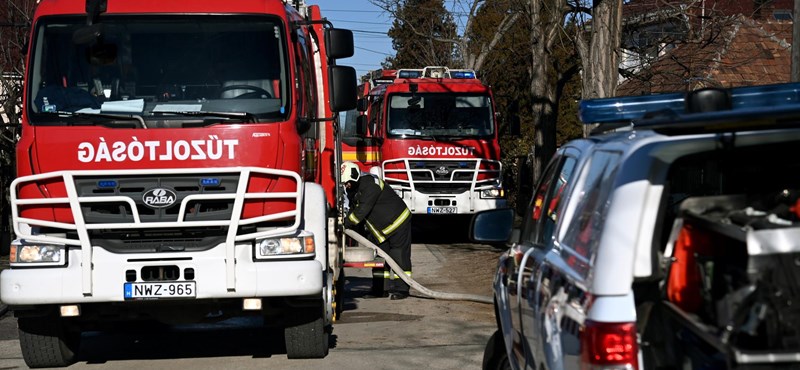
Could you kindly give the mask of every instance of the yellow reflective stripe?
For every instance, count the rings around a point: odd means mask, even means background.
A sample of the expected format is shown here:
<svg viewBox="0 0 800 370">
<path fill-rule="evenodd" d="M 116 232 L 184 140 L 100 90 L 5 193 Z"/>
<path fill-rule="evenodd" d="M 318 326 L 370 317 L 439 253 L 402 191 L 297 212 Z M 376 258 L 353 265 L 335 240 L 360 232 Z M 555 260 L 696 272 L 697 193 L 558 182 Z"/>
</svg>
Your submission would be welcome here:
<svg viewBox="0 0 800 370">
<path fill-rule="evenodd" d="M 384 187 L 384 182 L 379 177 L 378 179 L 377 178 L 378 182 L 378 183 L 381 189 L 382 191 Z"/>
<path fill-rule="evenodd" d="M 383 243 L 386 239 L 384 235 L 379 231 L 368 221 L 366 223 L 367 226 L 376 238 L 377 239 L 379 243 Z"/>
<path fill-rule="evenodd" d="M 375 162 L 380 161 L 381 157 L 380 152 L 370 151 L 342 151 L 342 159 L 345 161 Z"/>
<path fill-rule="evenodd" d="M 354 213 L 350 213 L 350 215 L 348 217 L 353 223 L 358 224 L 360 221 L 355 215 Z"/>
<path fill-rule="evenodd" d="M 395 279 L 396 275 L 397 276 L 394 272 L 394 271 L 385 270 L 383 275 L 385 279 Z M 404 271 L 405 274 L 409 277 L 413 276 L 412 275 L 412 272 L 410 271 Z"/>
<path fill-rule="evenodd" d="M 396 230 L 411 214 L 407 207 L 396 220 L 391 224 L 381 231 L 385 234 L 389 234 Z"/>
</svg>

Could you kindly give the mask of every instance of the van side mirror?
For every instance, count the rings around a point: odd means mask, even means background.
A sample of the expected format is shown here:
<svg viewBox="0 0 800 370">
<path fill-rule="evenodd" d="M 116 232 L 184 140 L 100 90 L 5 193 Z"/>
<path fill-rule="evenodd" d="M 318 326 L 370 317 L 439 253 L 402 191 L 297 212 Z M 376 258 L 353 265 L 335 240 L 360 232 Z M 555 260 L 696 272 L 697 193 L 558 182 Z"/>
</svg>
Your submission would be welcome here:
<svg viewBox="0 0 800 370">
<path fill-rule="evenodd" d="M 367 116 L 365 115 L 359 115 L 356 119 L 356 132 L 357 136 L 363 138 L 368 136 L 368 125 Z"/>
<path fill-rule="evenodd" d="M 476 242 L 493 243 L 499 243 L 508 241 L 511 236 L 513 227 L 515 214 L 513 209 L 509 208 L 499 208 L 476 213 L 473 217 L 470 227 L 469 234 L 471 239 Z"/>
<path fill-rule="evenodd" d="M 345 29 L 329 28 L 325 30 L 325 37 L 327 48 L 327 54 L 328 58 L 336 59 L 352 57 L 354 54 L 354 40 L 352 31 Z"/>
<path fill-rule="evenodd" d="M 330 103 L 332 111 L 337 112 L 345 111 L 355 109 L 357 100 L 356 70 L 352 67 L 335 65 L 329 67 L 328 71 L 329 75 Z"/>
</svg>

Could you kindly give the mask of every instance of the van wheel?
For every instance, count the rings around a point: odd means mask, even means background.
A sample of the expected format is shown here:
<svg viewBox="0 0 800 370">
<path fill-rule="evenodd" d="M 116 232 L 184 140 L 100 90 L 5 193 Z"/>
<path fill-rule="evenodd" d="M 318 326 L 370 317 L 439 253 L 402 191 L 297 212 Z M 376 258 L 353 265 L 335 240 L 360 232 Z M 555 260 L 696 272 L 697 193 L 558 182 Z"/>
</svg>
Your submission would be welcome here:
<svg viewBox="0 0 800 370">
<path fill-rule="evenodd" d="M 45 317 L 18 317 L 18 329 L 21 349 L 25 363 L 31 368 L 54 367 L 65 367 L 75 363 L 80 343 L 80 330 L 69 330 L 59 317 L 47 316 Z"/>
<path fill-rule="evenodd" d="M 511 368 L 501 332 L 497 329 L 490 338 L 485 348 L 482 365 L 482 370 L 510 370 Z"/>
<path fill-rule="evenodd" d="M 329 334 L 324 324 L 324 311 L 318 308 L 312 309 L 301 309 L 296 312 L 294 316 L 290 318 L 284 330 L 285 338 L 285 344 L 288 358 L 293 359 L 316 358 L 324 358 L 328 353 L 329 341 Z"/>
</svg>

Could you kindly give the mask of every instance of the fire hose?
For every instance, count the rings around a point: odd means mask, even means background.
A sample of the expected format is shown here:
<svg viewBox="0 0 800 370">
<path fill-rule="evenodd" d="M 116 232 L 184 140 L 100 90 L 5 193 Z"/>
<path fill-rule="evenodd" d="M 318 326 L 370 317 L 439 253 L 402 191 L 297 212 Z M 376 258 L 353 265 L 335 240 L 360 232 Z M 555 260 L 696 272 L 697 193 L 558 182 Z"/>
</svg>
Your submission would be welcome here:
<svg viewBox="0 0 800 370">
<path fill-rule="evenodd" d="M 361 244 L 375 250 L 389 265 L 394 273 L 410 286 L 425 296 L 436 299 L 479 302 L 477 303 L 493 304 L 493 298 L 479 295 L 441 292 L 432 290 L 425 287 L 418 283 L 409 276 L 405 274 L 402 268 L 384 251 L 366 238 L 361 235 L 354 230 L 346 229 L 345 233 L 352 238 Z"/>
</svg>

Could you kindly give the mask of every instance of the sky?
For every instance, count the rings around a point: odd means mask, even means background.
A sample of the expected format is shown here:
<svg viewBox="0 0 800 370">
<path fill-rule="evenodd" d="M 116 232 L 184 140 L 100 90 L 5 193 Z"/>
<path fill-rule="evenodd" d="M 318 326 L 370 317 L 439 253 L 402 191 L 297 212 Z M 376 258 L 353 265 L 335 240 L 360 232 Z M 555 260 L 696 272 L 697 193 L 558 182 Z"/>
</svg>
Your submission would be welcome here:
<svg viewBox="0 0 800 370">
<path fill-rule="evenodd" d="M 358 76 L 362 76 L 372 70 L 381 69 L 380 64 L 386 57 L 395 53 L 391 44 L 391 40 L 386 34 L 391 27 L 392 19 L 388 14 L 367 0 L 306 0 L 307 5 L 319 5 L 323 16 L 333 23 L 334 27 L 350 29 L 354 32 L 355 52 L 353 57 L 338 60 L 336 64 L 355 67 Z"/>
</svg>

